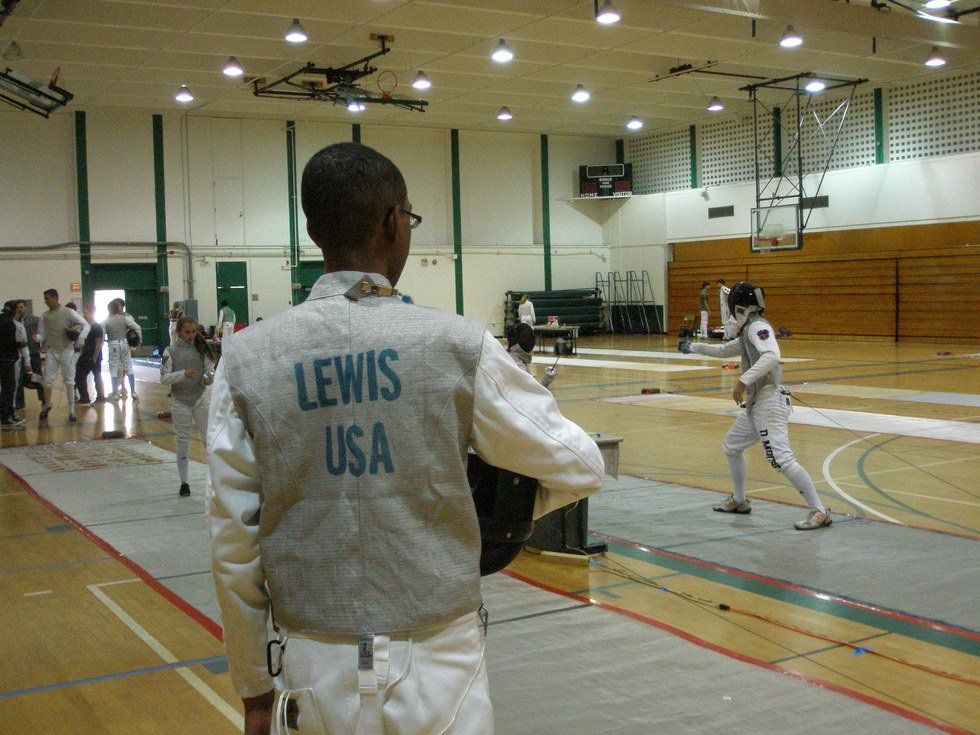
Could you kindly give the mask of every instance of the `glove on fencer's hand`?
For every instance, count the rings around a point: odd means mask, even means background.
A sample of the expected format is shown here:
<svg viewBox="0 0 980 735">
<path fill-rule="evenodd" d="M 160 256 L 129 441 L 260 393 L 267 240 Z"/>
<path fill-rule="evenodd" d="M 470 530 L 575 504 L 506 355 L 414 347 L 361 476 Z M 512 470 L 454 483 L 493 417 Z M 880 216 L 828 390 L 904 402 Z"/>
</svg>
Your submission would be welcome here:
<svg viewBox="0 0 980 735">
<path fill-rule="evenodd" d="M 680 340 L 678 344 L 678 349 L 681 353 L 686 354 L 692 354 L 691 345 L 691 341 L 687 340 Z"/>
</svg>

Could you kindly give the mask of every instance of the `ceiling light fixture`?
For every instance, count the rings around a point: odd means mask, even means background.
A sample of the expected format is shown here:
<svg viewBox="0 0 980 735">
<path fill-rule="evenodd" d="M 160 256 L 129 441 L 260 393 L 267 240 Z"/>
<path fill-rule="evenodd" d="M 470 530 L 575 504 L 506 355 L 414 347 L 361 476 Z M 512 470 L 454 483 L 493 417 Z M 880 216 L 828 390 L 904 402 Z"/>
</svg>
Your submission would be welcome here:
<svg viewBox="0 0 980 735">
<path fill-rule="evenodd" d="M 292 23 L 285 35 L 285 40 L 291 43 L 298 44 L 306 42 L 308 38 L 307 34 L 298 19 L 294 18 Z"/>
<path fill-rule="evenodd" d="M 923 3 L 924 7 L 928 9 L 941 9 L 947 7 L 951 4 L 951 0 L 928 0 Z"/>
<path fill-rule="evenodd" d="M 590 93 L 582 84 L 578 84 L 571 96 L 571 100 L 578 103 L 582 103 L 587 102 L 590 98 Z"/>
<path fill-rule="evenodd" d="M 429 89 L 431 86 L 431 82 L 421 69 L 416 75 L 412 84 L 413 88 L 421 90 Z"/>
<path fill-rule="evenodd" d="M 511 120 L 513 116 L 509 108 L 504 106 L 499 109 L 496 119 L 504 121 Z"/>
<path fill-rule="evenodd" d="M 9 45 L 2 55 L 2 59 L 9 61 L 15 61 L 23 59 L 24 55 L 22 49 L 14 39 Z"/>
<path fill-rule="evenodd" d="M 244 70 L 242 66 L 235 57 L 229 57 L 222 70 L 224 74 L 230 77 L 239 77 L 244 74 Z"/>
<path fill-rule="evenodd" d="M 356 99 L 349 99 L 347 103 L 347 107 L 348 111 L 356 113 L 364 111 L 366 108 L 365 104 Z"/>
<path fill-rule="evenodd" d="M 195 99 L 193 94 L 187 85 L 182 84 L 174 97 L 175 100 L 182 103 L 190 103 Z"/>
<path fill-rule="evenodd" d="M 618 11 L 610 0 L 605 0 L 600 9 L 598 0 L 594 0 L 594 12 L 596 21 L 601 24 L 608 25 L 613 24 L 619 21 L 621 17 Z"/>
<path fill-rule="evenodd" d="M 514 58 L 514 53 L 507 45 L 503 39 L 499 39 L 498 43 L 491 55 L 491 58 L 498 63 L 506 63 L 510 61 Z"/>
<path fill-rule="evenodd" d="M 924 65 L 931 67 L 940 67 L 946 65 L 947 62 L 944 56 L 942 56 L 937 47 L 933 47 L 926 60 Z"/>
<path fill-rule="evenodd" d="M 780 40 L 779 45 L 785 48 L 794 48 L 802 45 L 803 41 L 802 37 L 795 31 L 791 25 L 789 25 Z"/>
<path fill-rule="evenodd" d="M 717 96 L 711 97 L 711 99 L 707 108 L 708 111 L 714 112 L 718 112 L 724 110 L 724 106 Z"/>
<path fill-rule="evenodd" d="M 812 93 L 817 93 L 822 91 L 826 88 L 826 84 L 819 80 L 811 80 L 806 84 L 804 88 L 807 92 Z"/>
<path fill-rule="evenodd" d="M 643 126 L 643 121 L 636 116 L 632 116 L 629 120 L 626 125 L 627 128 L 631 130 L 640 130 Z"/>
<path fill-rule="evenodd" d="M 957 24 L 960 22 L 954 18 L 936 15 L 920 10 L 915 13 L 920 18 L 943 24 Z"/>
</svg>

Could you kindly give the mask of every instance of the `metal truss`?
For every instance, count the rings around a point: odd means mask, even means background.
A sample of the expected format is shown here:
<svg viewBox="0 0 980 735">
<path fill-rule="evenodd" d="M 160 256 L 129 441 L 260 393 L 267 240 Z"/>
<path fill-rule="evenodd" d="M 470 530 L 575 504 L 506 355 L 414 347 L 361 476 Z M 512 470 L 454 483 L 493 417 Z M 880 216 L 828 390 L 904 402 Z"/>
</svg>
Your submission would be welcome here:
<svg viewBox="0 0 980 735">
<path fill-rule="evenodd" d="M 753 131 L 755 155 L 756 208 L 767 208 L 787 204 L 797 204 L 799 234 L 805 230 L 813 210 L 813 200 L 818 196 L 837 147 L 856 90 L 866 79 L 846 80 L 810 73 L 800 74 L 751 84 L 740 89 L 748 92 L 753 106 Z M 818 79 L 825 84 L 824 92 L 845 89 L 849 93 L 830 113 L 821 118 L 814 106 L 814 94 L 805 89 L 806 83 Z M 804 149 L 815 141 L 829 145 L 821 167 L 814 171 L 804 172 Z M 796 120 L 785 154 L 781 151 L 783 122 L 782 111 L 795 108 Z M 808 192 L 804 180 L 804 175 L 820 173 L 816 188 Z M 772 91 L 779 95 L 776 105 L 760 97 L 760 91 Z M 804 132 L 805 124 L 812 118 L 817 124 L 809 134 Z M 795 160 L 795 171 L 788 173 L 788 165 Z M 771 154 L 768 145 L 769 140 L 774 143 Z"/>
<path fill-rule="evenodd" d="M 383 91 L 378 96 L 356 85 L 358 81 L 378 71 L 371 65 L 371 61 L 390 52 L 387 42 L 393 40 L 391 36 L 371 34 L 371 39 L 380 42 L 381 50 L 340 67 L 321 67 L 311 62 L 275 81 L 267 83 L 265 79 L 253 80 L 253 94 L 258 97 L 313 100 L 348 106 L 354 103 L 390 105 L 395 107 L 423 112 L 429 103 L 423 99 L 407 99 L 393 97 L 388 91 Z M 310 80 L 309 76 L 320 76 L 323 80 Z M 301 80 L 297 77 L 308 77 Z"/>
</svg>

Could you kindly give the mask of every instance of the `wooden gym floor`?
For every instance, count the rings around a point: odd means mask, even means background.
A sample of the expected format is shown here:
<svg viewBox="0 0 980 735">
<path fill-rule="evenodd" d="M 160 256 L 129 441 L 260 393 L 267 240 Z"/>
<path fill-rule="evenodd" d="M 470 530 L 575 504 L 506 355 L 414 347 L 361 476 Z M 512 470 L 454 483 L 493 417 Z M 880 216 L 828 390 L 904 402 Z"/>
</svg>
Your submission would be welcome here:
<svg viewBox="0 0 980 735">
<path fill-rule="evenodd" d="M 658 337 L 600 337 L 583 340 L 579 358 L 562 358 L 555 392 L 563 411 L 591 431 L 623 435 L 620 481 L 611 483 L 591 503 L 590 529 L 611 551 L 587 567 L 553 564 L 526 553 L 509 570 L 511 595 L 534 588 L 568 609 L 568 598 L 629 618 L 638 635 L 655 628 L 687 641 L 682 645 L 710 651 L 720 665 L 733 658 L 803 683 L 795 697 L 833 696 L 833 710 L 871 706 L 880 732 L 980 732 L 976 693 L 980 678 L 980 347 L 782 340 L 784 380 L 795 391 L 791 444 L 837 521 L 829 529 L 803 534 L 790 528 L 806 512 L 792 487 L 768 465 L 757 447 L 748 451 L 749 491 L 755 511 L 746 518 L 711 513 L 710 505 L 729 491 L 727 464 L 719 448 L 735 409 L 728 396 L 738 373 L 723 362 L 676 355 L 675 341 Z M 170 424 L 155 417 L 166 404 L 153 369 L 139 368 L 141 403 L 80 408 L 78 425 L 67 424 L 62 396 L 47 427 L 38 428 L 36 400 L 28 394 L 27 429 L 2 432 L 0 462 L 0 719 L 6 733 L 235 733 L 240 705 L 231 690 L 203 570 L 181 574 L 140 556 L 140 549 L 186 547 L 203 569 L 200 466 L 194 468 L 194 499 L 177 501 L 173 464 L 153 464 L 173 449 Z M 810 732 L 816 723 L 798 723 L 798 729 L 751 718 L 759 705 L 739 699 L 743 722 L 753 722 L 748 732 Z M 88 445 L 96 488 L 76 470 L 86 461 L 86 443 L 98 441 L 105 429 L 122 429 L 129 438 L 114 455 L 109 442 Z M 596 720 L 535 732 L 596 731 Z M 498 732 L 517 732 L 498 701 Z M 632 661 L 604 661 L 608 671 L 636 666 Z M 656 732 L 655 723 L 608 732 Z M 192 442 L 192 458 L 203 461 L 203 447 Z M 539 618 L 542 626 L 572 613 Z"/>
</svg>

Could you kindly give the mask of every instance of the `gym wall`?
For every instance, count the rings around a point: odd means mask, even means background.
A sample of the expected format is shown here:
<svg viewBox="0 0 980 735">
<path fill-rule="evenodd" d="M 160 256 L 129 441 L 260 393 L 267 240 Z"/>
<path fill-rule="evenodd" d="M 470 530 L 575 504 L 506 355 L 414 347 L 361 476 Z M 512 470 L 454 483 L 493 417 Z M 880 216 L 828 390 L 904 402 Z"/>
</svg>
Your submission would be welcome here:
<svg viewBox="0 0 980 735">
<path fill-rule="evenodd" d="M 192 246 L 195 293 L 204 324 L 216 319 L 215 261 L 247 262 L 250 317 L 267 316 L 289 307 L 292 297 L 286 121 L 195 116 L 166 111 L 162 116 L 166 237 Z M 463 313 L 502 333 L 504 291 L 512 288 L 544 288 L 542 173 L 542 140 L 535 134 L 459 131 Z M 80 227 L 75 158 L 76 118 L 71 112 L 43 120 L 25 114 L 0 112 L 0 145 L 5 154 L 0 174 L 0 245 L 41 245 L 78 240 Z M 87 221 L 92 241 L 156 241 L 158 228 L 151 111 L 95 108 L 84 111 L 88 197 Z M 414 209 L 425 218 L 413 236 L 413 250 L 399 287 L 423 304 L 456 312 L 450 130 L 360 125 L 361 140 L 393 158 L 406 176 Z M 615 161 L 615 140 L 549 135 L 547 176 L 553 288 L 591 286 L 596 271 L 608 269 L 609 251 L 602 224 L 559 200 L 575 196 L 579 164 Z M 39 299 L 41 289 L 52 286 L 64 290 L 82 278 L 77 249 L 26 256 L 3 255 L 3 292 L 29 290 L 27 297 Z M 299 180 L 308 157 L 327 144 L 352 139 L 353 125 L 296 120 L 295 128 L 299 260 L 319 261 L 319 253 L 308 238 L 299 201 Z M 95 248 L 92 260 L 154 261 L 153 249 L 135 250 Z M 183 260 L 174 252 L 169 258 L 170 302 L 184 298 Z"/>
</svg>

